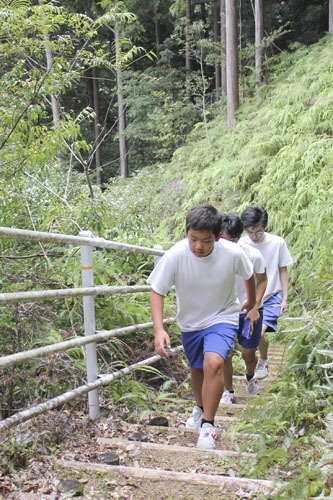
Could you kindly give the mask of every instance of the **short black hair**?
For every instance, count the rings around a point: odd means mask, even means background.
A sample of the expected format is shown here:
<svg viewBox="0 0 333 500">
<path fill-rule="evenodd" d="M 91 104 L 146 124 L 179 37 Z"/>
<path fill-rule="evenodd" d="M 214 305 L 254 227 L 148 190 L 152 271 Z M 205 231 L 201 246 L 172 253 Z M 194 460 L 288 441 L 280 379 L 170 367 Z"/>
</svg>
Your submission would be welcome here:
<svg viewBox="0 0 333 500">
<path fill-rule="evenodd" d="M 221 232 L 222 215 L 215 207 L 207 203 L 202 203 L 192 208 L 187 214 L 186 219 L 186 235 L 190 229 L 201 231 L 212 231 L 217 238 Z"/>
<path fill-rule="evenodd" d="M 226 232 L 231 238 L 235 238 L 239 239 L 241 236 L 243 232 L 243 224 L 240 218 L 236 215 L 232 213 L 230 214 L 222 214 L 222 221 L 221 232 Z"/>
<path fill-rule="evenodd" d="M 253 205 L 248 207 L 242 212 L 241 216 L 241 220 L 245 229 L 249 227 L 255 227 L 260 225 L 266 228 L 268 223 L 268 215 L 266 210 L 260 205 Z"/>
</svg>

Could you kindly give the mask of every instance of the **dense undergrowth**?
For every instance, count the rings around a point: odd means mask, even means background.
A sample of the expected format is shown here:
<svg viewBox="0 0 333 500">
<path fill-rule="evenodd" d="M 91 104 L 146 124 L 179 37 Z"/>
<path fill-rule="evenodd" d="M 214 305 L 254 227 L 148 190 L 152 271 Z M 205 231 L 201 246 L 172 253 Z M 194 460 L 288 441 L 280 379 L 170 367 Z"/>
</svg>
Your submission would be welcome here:
<svg viewBox="0 0 333 500">
<path fill-rule="evenodd" d="M 295 262 L 291 269 L 291 295 L 289 315 L 306 319 L 295 323 L 282 338 L 288 345 L 288 368 L 266 396 L 271 402 L 255 422 L 247 421 L 247 426 L 261 435 L 261 454 L 252 472 L 271 467 L 278 461 L 284 464 L 294 460 L 295 473 L 289 485 L 276 498 L 322 498 L 332 487 L 332 474 L 328 471 L 332 460 L 332 427 L 328 424 L 333 404 L 332 367 L 332 300 L 333 140 L 333 62 L 332 58 L 333 38 L 329 35 L 312 47 L 294 47 L 294 51 L 274 60 L 267 69 L 269 76 L 256 95 L 245 99 L 238 112 L 237 123 L 233 133 L 227 133 L 226 119 L 219 104 L 209 125 L 210 147 L 200 122 L 188 137 L 186 145 L 176 151 L 170 163 L 147 168 L 128 180 L 116 180 L 101 191 L 95 187 L 93 201 L 82 176 L 70 170 L 65 180 L 59 166 L 50 165 L 35 173 L 40 182 L 29 184 L 16 178 L 0 180 L 1 225 L 73 234 L 90 228 L 96 236 L 152 247 L 156 242 L 166 248 L 184 235 L 184 215 L 191 206 L 207 200 L 223 211 L 240 213 L 248 204 L 261 203 L 269 212 L 269 230 L 286 238 Z M 1 287 L 4 292 L 34 289 L 80 286 L 79 248 L 0 240 L 2 263 Z M 83 334 L 81 302 L 73 298 L 53 303 L 8 305 L 1 316 L 1 352 L 5 354 Z M 1 377 L 3 417 L 29 402 L 60 393 L 67 387 L 69 374 L 79 383 L 84 377 L 82 349 L 76 352 L 33 363 L 25 368 L 6 370 Z M 153 265 L 152 257 L 121 253 L 95 251 L 95 284 L 143 284 Z M 97 329 L 107 329 L 147 321 L 150 317 L 147 294 L 96 299 Z M 136 347 L 144 342 L 152 348 L 152 332 L 100 346 L 103 367 L 110 369 L 135 359 Z M 128 383 L 113 385 L 118 399 L 135 392 L 135 380 Z M 149 409 L 149 389 L 140 404 L 140 412 Z M 171 299 L 168 308 L 173 311 Z"/>
</svg>

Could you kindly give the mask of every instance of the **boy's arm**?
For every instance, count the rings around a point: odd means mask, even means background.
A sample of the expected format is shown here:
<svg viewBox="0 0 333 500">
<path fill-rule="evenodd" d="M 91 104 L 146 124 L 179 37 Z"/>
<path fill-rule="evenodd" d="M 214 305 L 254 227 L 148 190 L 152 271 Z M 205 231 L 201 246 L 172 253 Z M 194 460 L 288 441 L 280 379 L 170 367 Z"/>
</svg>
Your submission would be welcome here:
<svg viewBox="0 0 333 500">
<path fill-rule="evenodd" d="M 243 303 L 241 306 L 241 310 L 250 311 L 255 306 L 256 302 L 256 291 L 255 276 L 253 273 L 252 275 L 248 280 L 244 279 L 244 283 L 246 291 L 247 297 L 247 298 Z M 251 323 L 251 329 L 253 329 L 254 325 L 254 320 L 250 317 Z M 246 319 L 249 318 L 247 314 Z"/>
<path fill-rule="evenodd" d="M 155 335 L 155 348 L 157 353 L 163 357 L 169 357 L 164 347 L 166 345 L 167 349 L 171 347 L 170 338 L 166 331 L 164 330 L 163 321 L 164 296 L 159 294 L 153 290 L 151 291 L 150 300 L 151 314 L 153 322 Z"/>
<path fill-rule="evenodd" d="M 258 310 L 259 307 L 265 292 L 267 285 L 267 277 L 266 272 L 262 273 L 256 273 L 257 280 L 256 295 L 256 302 L 255 306 Z"/>
<path fill-rule="evenodd" d="M 280 310 L 282 314 L 283 313 L 286 312 L 288 308 L 288 297 L 289 279 L 289 275 L 287 266 L 283 266 L 285 267 L 279 267 L 279 273 L 282 290 L 282 302 Z"/>
<path fill-rule="evenodd" d="M 256 273 L 257 282 L 256 289 L 256 302 L 253 308 L 248 312 L 247 317 L 248 318 L 255 323 L 260 319 L 259 308 L 260 304 L 265 292 L 267 284 L 267 277 L 266 272 L 262 273 Z"/>
<path fill-rule="evenodd" d="M 256 273 L 257 283 L 257 288 L 256 286 L 257 291 L 256 296 L 256 302 L 254 306 L 246 315 L 246 320 L 248 317 L 251 321 L 251 325 L 253 321 L 253 323 L 257 323 L 258 320 L 259 322 L 260 316 L 259 309 L 260 303 L 264 295 L 266 289 L 267 283 L 267 278 L 266 271 L 263 273 Z"/>
</svg>

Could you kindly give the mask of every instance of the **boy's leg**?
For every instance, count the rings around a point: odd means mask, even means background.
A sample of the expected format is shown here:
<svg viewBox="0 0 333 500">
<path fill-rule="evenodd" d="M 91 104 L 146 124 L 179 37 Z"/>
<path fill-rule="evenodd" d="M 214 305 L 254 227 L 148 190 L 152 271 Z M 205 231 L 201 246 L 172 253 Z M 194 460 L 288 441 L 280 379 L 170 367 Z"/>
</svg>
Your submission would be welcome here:
<svg viewBox="0 0 333 500">
<path fill-rule="evenodd" d="M 232 359 L 233 351 L 230 352 L 224 362 L 223 370 L 224 382 L 224 391 L 221 398 L 220 403 L 225 404 L 231 404 L 235 403 L 235 398 L 233 386 L 233 372 Z"/>
<path fill-rule="evenodd" d="M 234 345 L 234 340 L 239 326 L 226 323 L 219 323 L 206 329 L 203 348 L 204 358 L 203 368 L 204 372 L 204 380 L 202 388 L 202 393 L 204 413 L 203 419 L 213 421 L 215 416 L 216 411 L 220 401 L 224 386 L 224 364 L 229 354 L 232 350 Z M 231 367 L 227 365 L 227 371 Z M 232 382 L 232 371 L 231 373 L 231 384 Z"/>
<path fill-rule="evenodd" d="M 281 315 L 282 294 L 280 292 L 268 299 L 264 302 L 263 309 L 263 316 L 262 335 L 260 345 L 259 344 L 260 359 L 259 359 L 256 371 L 256 375 L 258 379 L 265 378 L 269 373 L 269 365 L 268 354 L 269 342 L 265 334 L 267 331 L 274 332 L 277 330 L 277 323 L 278 319 Z"/>
<path fill-rule="evenodd" d="M 266 360 L 267 358 L 268 360 L 268 354 L 269 342 L 265 334 L 268 327 L 266 326 L 268 325 L 263 324 L 262 327 L 261 338 L 259 346 L 260 359 Z"/>
<path fill-rule="evenodd" d="M 197 368 L 191 368 L 191 383 L 192 389 L 197 406 L 202 407 L 203 407 L 202 392 L 202 390 L 204 375 L 203 369 Z"/>
<path fill-rule="evenodd" d="M 224 381 L 223 376 L 223 370 L 224 360 L 220 355 L 214 352 L 206 352 L 204 356 L 204 365 L 203 370 L 204 374 L 204 378 L 202 386 L 202 397 L 204 412 L 203 419 L 209 421 L 214 421 L 216 411 L 220 401 L 223 390 Z"/>
<path fill-rule="evenodd" d="M 252 349 L 242 347 L 242 356 L 244 360 L 246 367 L 246 374 L 249 376 L 253 376 L 257 362 L 256 352 L 256 348 L 252 348 Z"/>
<path fill-rule="evenodd" d="M 232 357 L 233 351 L 231 351 L 228 355 L 224 362 L 223 371 L 224 384 L 224 388 L 229 391 L 233 391 L 233 379 L 232 381 L 233 374 Z"/>
<path fill-rule="evenodd" d="M 255 323 L 252 333 L 243 328 L 245 318 L 245 314 L 240 314 L 240 325 L 238 333 L 238 341 L 241 347 L 242 356 L 245 362 L 246 368 L 245 376 L 246 380 L 246 389 L 248 394 L 253 395 L 257 394 L 259 391 L 259 386 L 257 378 L 254 374 L 257 363 L 256 350 L 259 346 L 261 338 L 262 326 L 263 310 L 261 307 L 259 310 L 260 317 L 259 321 Z"/>
</svg>

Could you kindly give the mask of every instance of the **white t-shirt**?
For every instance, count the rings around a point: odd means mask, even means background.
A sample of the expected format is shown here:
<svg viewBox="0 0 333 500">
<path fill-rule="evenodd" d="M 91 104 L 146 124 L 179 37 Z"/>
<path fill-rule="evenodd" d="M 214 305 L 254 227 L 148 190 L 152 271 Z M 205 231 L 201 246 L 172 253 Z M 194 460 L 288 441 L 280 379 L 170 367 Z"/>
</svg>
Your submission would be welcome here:
<svg viewBox="0 0 333 500">
<path fill-rule="evenodd" d="M 250 246 L 259 250 L 265 259 L 266 265 L 267 281 L 268 279 L 266 290 L 263 299 L 264 302 L 272 296 L 282 291 L 279 273 L 279 268 L 291 265 L 293 262 L 284 238 L 270 233 L 265 232 L 263 242 L 255 243 L 247 236 L 246 236 L 240 240 Z"/>
<path fill-rule="evenodd" d="M 218 323 L 224 322 L 238 325 L 240 308 L 236 293 L 236 273 L 245 279 L 249 279 L 253 273 L 253 266 L 239 246 L 231 242 L 222 239 L 214 243 L 213 251 L 207 257 L 197 258 L 190 249 L 187 237 L 177 243 L 167 251 L 149 276 L 148 281 L 154 291 L 161 295 L 165 295 L 174 284 L 176 290 L 177 302 L 177 321 L 181 331 L 187 332 L 200 330 Z"/>
<path fill-rule="evenodd" d="M 266 268 L 266 264 L 264 259 L 260 251 L 244 243 L 243 240 L 239 240 L 239 244 L 242 249 L 246 254 L 253 266 L 254 272 L 257 274 L 263 274 Z M 237 275 L 236 280 L 236 285 L 237 293 L 240 305 L 246 300 L 247 296 L 245 287 L 243 279 Z M 263 301 L 261 301 L 259 307 L 261 307 Z"/>
</svg>

